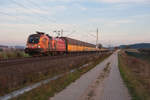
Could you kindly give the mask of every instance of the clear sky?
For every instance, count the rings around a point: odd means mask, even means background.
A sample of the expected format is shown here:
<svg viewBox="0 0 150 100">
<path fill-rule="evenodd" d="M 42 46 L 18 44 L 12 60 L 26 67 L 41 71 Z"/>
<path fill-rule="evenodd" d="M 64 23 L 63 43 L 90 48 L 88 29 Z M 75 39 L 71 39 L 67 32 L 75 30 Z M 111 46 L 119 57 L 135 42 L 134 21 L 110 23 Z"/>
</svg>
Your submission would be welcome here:
<svg viewBox="0 0 150 100">
<path fill-rule="evenodd" d="M 52 32 L 57 29 L 64 29 L 64 36 L 68 36 L 77 39 L 85 41 L 92 43 L 95 43 L 96 39 L 96 28 L 99 27 L 99 42 L 106 46 L 111 45 L 115 45 L 135 43 L 146 42 L 150 42 L 150 0 L 0 0 L 0 44 L 11 45 L 25 45 L 27 38 L 29 34 L 35 33 L 35 31 L 40 31 L 48 33 L 53 36 L 56 35 Z"/>
</svg>

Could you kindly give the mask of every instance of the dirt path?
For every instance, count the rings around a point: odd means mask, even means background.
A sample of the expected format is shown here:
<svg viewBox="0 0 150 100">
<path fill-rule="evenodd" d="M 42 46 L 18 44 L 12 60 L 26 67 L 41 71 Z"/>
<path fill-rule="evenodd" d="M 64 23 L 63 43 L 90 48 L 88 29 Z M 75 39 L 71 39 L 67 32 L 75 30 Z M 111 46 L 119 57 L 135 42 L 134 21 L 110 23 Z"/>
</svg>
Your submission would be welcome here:
<svg viewBox="0 0 150 100">
<path fill-rule="evenodd" d="M 124 84 L 121 78 L 118 68 L 118 61 L 117 52 L 113 54 L 110 57 L 104 61 L 88 72 L 82 76 L 80 78 L 70 85 L 65 89 L 48 100 L 131 100 L 130 96 L 127 89 Z"/>
<path fill-rule="evenodd" d="M 109 77 L 105 79 L 103 89 L 104 87 L 103 91 L 103 94 L 101 98 L 101 100 L 131 100 L 131 98 L 125 85 L 120 75 L 120 73 L 118 67 L 118 53 L 116 52 L 115 54 L 114 52 L 113 59 L 111 59 L 111 65 L 112 63 L 111 67 L 111 71 Z"/>
<path fill-rule="evenodd" d="M 103 91 L 104 79 L 108 77 L 111 69 L 110 64 L 109 62 L 108 62 L 104 69 L 99 73 L 99 75 L 94 82 L 90 85 L 89 86 L 80 98 L 80 100 L 99 100 L 102 95 Z"/>
</svg>

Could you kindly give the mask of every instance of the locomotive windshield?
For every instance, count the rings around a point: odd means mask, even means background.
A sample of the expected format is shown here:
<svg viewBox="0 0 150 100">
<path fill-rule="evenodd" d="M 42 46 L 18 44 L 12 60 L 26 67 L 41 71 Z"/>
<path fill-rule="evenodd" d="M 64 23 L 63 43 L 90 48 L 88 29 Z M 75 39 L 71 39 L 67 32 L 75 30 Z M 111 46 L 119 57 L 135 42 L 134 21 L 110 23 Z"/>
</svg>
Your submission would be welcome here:
<svg viewBox="0 0 150 100">
<path fill-rule="evenodd" d="M 29 43 L 35 43 L 33 44 L 39 43 L 39 41 L 40 37 L 36 36 L 30 36 L 28 42 Z"/>
</svg>

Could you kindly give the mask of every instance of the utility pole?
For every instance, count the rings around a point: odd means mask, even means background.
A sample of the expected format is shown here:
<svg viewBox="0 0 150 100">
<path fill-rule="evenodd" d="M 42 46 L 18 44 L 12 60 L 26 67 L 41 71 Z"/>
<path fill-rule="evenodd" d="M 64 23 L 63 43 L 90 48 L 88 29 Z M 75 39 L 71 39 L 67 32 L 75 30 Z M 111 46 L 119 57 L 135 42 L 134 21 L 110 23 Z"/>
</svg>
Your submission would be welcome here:
<svg viewBox="0 0 150 100">
<path fill-rule="evenodd" d="M 99 33 L 98 27 L 96 33 L 97 33 L 96 38 L 96 48 L 98 48 L 98 31 Z"/>
<path fill-rule="evenodd" d="M 63 37 L 63 29 L 61 29 L 61 37 Z"/>
</svg>

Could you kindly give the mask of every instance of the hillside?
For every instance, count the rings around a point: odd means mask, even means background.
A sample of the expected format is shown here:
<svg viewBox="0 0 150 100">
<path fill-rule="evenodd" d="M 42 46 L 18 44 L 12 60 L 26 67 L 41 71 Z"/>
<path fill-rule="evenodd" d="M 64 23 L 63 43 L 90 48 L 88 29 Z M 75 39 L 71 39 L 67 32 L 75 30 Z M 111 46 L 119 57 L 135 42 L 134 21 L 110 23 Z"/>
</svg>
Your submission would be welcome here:
<svg viewBox="0 0 150 100">
<path fill-rule="evenodd" d="M 126 45 L 122 45 L 118 46 L 121 48 L 125 48 L 128 47 L 134 49 L 146 48 L 144 49 L 150 48 L 150 43 L 139 43 L 137 44 Z"/>
</svg>

